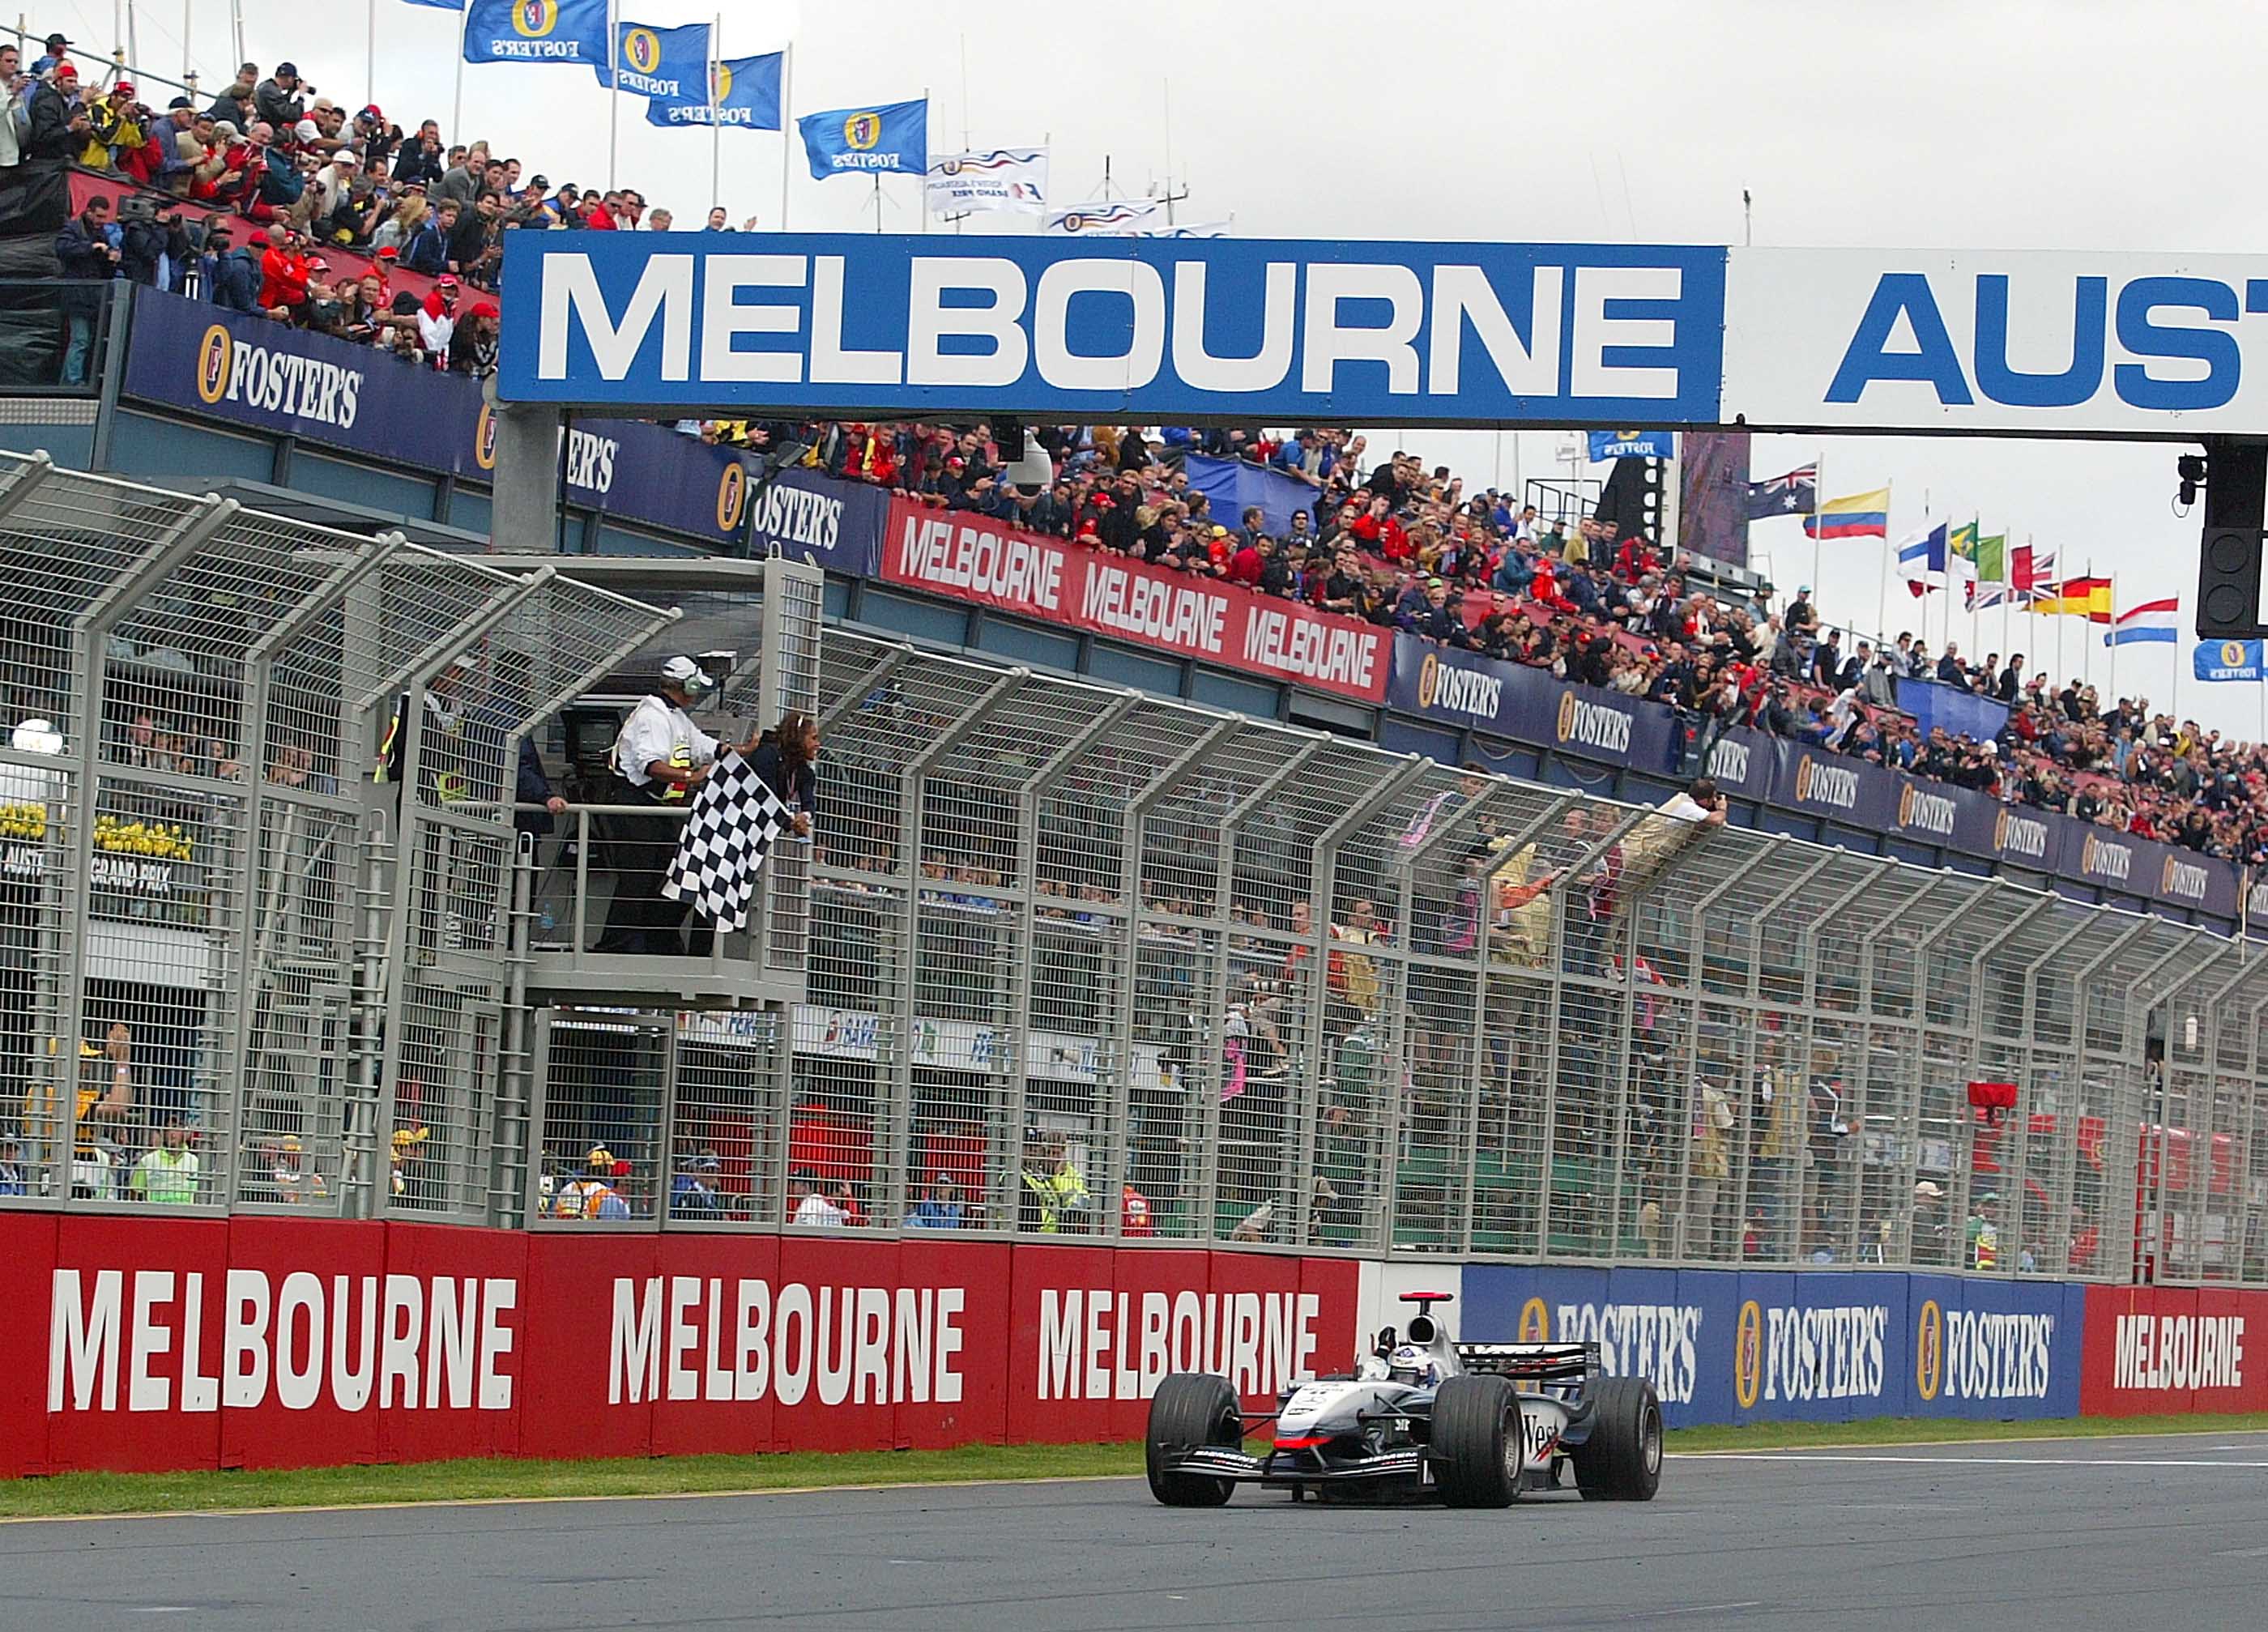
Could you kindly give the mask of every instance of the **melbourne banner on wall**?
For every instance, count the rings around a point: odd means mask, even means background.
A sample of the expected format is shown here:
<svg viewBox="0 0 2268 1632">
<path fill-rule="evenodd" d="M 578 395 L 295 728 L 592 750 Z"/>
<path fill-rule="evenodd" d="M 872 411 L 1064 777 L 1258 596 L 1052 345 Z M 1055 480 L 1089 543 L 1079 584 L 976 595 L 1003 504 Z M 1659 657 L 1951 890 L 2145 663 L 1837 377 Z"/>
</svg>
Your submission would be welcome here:
<svg viewBox="0 0 2268 1632">
<path fill-rule="evenodd" d="M 1193 658 L 1373 702 L 1385 698 L 1392 653 L 1391 631 L 1224 584 L 1211 583 L 1005 526 L 990 518 L 892 498 L 879 575 L 884 581 L 1132 642 L 1167 655 Z"/>
<path fill-rule="evenodd" d="M 493 479 L 493 416 L 477 381 L 427 370 L 375 349 L 147 290 L 137 290 L 124 374 L 125 396 L 388 461 L 429 475 L 446 474 L 484 484 Z M 568 501 L 624 518 L 718 541 L 737 541 L 747 513 L 747 473 L 737 454 L 648 423 L 577 416 L 565 434 L 564 474 Z"/>
</svg>

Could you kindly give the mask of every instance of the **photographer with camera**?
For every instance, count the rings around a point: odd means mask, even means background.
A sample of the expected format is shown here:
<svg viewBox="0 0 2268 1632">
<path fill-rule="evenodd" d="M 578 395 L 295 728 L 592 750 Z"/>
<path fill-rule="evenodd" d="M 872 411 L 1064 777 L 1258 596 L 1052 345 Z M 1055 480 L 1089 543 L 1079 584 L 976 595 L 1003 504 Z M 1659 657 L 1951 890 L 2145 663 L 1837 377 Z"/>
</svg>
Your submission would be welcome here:
<svg viewBox="0 0 2268 1632">
<path fill-rule="evenodd" d="M 56 235 L 55 250 L 64 280 L 78 284 L 103 284 L 119 276 L 122 259 L 119 229 L 112 218 L 112 203 L 107 197 L 98 195 Z M 65 288 L 59 303 L 66 320 L 67 336 L 60 383 L 80 386 L 88 380 L 95 332 L 105 296 L 98 288 Z"/>
<path fill-rule="evenodd" d="M 129 195 L 121 199 L 118 208 L 118 272 L 129 282 L 167 292 L 180 292 L 185 280 L 192 248 L 178 202 L 145 195 Z"/>
</svg>

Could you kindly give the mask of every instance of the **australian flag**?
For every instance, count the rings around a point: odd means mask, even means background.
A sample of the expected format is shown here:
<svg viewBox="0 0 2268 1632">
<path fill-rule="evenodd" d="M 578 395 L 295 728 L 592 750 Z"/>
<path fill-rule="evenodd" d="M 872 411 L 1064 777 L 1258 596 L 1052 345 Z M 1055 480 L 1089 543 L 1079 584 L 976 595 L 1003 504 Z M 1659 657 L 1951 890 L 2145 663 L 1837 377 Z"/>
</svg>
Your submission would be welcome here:
<svg viewBox="0 0 2268 1632">
<path fill-rule="evenodd" d="M 1748 484 L 1748 518 L 1752 521 L 1779 516 L 1807 516 L 1814 511 L 1816 502 L 1817 467 L 1814 465 L 1801 467 L 1770 480 Z"/>
</svg>

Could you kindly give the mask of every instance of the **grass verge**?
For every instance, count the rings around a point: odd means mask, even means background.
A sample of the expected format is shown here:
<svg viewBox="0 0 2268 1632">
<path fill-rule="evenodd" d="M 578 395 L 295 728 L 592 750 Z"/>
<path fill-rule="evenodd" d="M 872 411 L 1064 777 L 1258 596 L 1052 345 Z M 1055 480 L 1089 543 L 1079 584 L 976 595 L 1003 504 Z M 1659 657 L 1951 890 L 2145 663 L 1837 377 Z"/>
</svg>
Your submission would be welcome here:
<svg viewBox="0 0 2268 1632">
<path fill-rule="evenodd" d="M 414 1465 L 148 1474 L 76 1474 L 0 1483 L 0 1520 L 458 1501 L 680 1496 L 819 1488 L 1132 1475 L 1142 1469 L 1138 1445 L 973 1446 L 942 1452 L 823 1453 L 562 1461 L 475 1459 Z M 1966 1441 L 2046 1439 L 2144 1434 L 2268 1430 L 2268 1415 L 2001 1422 L 1887 1418 L 1852 1422 L 1761 1424 L 1675 1430 L 1667 1437 L 1671 1453 Z"/>
</svg>

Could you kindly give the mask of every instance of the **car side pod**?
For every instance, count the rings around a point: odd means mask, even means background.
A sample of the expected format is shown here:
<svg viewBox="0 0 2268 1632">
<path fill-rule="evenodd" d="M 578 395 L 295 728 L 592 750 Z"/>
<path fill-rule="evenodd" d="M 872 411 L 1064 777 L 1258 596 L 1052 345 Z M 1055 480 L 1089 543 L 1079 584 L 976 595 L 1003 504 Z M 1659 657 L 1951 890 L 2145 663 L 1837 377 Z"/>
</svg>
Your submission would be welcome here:
<svg viewBox="0 0 2268 1632">
<path fill-rule="evenodd" d="M 1455 1508 L 1504 1508 L 1513 1503 L 1522 1481 L 1524 1450 L 1519 1396 L 1507 1378 L 1491 1374 L 1466 1374 L 1445 1378 L 1435 1395 L 1431 1424 L 1431 1459 L 1438 1474 L 1444 1503 Z"/>
<path fill-rule="evenodd" d="M 1663 1457 L 1663 1434 L 1660 1405 L 1652 1383 L 1640 1377 L 1601 1377 L 1586 1392 L 1594 1421 L 1584 1442 L 1569 1449 L 1580 1493 L 1584 1500 L 1649 1501 L 1658 1491 Z"/>
</svg>

